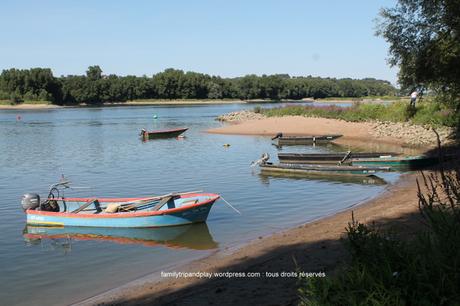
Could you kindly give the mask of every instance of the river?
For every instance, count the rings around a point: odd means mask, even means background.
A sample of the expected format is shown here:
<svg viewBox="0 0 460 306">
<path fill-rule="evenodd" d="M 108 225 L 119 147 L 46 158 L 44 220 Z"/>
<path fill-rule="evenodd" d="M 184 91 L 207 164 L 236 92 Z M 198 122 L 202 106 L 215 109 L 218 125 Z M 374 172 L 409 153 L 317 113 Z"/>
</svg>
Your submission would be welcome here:
<svg viewBox="0 0 460 306">
<path fill-rule="evenodd" d="M 257 104 L 226 104 L 222 105 L 75 108 L 40 110 L 0 110 L 0 231 L 0 264 L 1 300 L 4 305 L 25 305 L 36 304 L 59 305 L 72 303 L 120 285 L 165 267 L 207 255 L 213 251 L 240 245 L 261 236 L 329 215 L 376 196 L 385 186 L 352 182 L 261 176 L 256 168 L 250 168 L 251 161 L 258 159 L 264 151 L 275 157 L 279 149 L 272 145 L 269 137 L 239 136 L 208 134 L 205 130 L 223 125 L 213 119 L 217 116 L 229 112 L 257 106 Z M 109 230 L 25 228 L 25 215 L 20 205 L 21 194 L 34 191 L 45 197 L 49 185 L 58 181 L 62 174 L 76 186 L 85 187 L 66 191 L 66 195 L 90 197 L 95 196 L 130 197 L 163 194 L 175 191 L 203 190 L 221 195 L 243 214 L 238 214 L 220 200 L 212 208 L 207 223 L 166 229 Z M 178 127 L 189 127 L 184 138 L 141 142 L 138 136 L 141 129 L 168 129 Z M 337 150 L 335 146 L 294 147 L 288 151 L 303 152 L 322 152 Z M 396 173 L 381 176 L 391 183 L 397 179 Z"/>
</svg>

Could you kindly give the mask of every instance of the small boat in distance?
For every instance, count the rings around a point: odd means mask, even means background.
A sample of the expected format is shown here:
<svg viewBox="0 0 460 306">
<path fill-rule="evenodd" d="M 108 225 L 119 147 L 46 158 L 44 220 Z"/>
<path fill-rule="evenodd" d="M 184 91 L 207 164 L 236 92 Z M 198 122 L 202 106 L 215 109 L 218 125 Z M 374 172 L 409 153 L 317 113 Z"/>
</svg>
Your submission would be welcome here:
<svg viewBox="0 0 460 306">
<path fill-rule="evenodd" d="M 85 198 L 69 198 L 62 196 L 59 188 L 68 188 L 68 182 L 61 182 L 51 186 L 50 191 L 46 199 L 41 202 L 38 194 L 29 193 L 23 196 L 21 203 L 27 217 L 27 225 L 56 226 L 108 227 L 121 228 L 139 228 L 171 226 L 205 222 L 212 206 L 220 196 L 216 194 L 191 192 L 179 193 L 172 193 L 160 196 L 133 198 L 101 198 L 97 197 Z"/>
<path fill-rule="evenodd" d="M 276 136 L 272 137 L 272 140 L 277 140 L 279 146 L 280 145 L 306 145 L 319 143 L 328 142 L 332 141 L 338 138 L 344 136 L 342 135 L 322 135 L 300 136 L 286 136 L 282 134 L 284 133 L 278 133 Z"/>
<path fill-rule="evenodd" d="M 188 128 L 176 128 L 178 129 L 160 130 L 152 131 L 148 131 L 144 129 L 142 129 L 140 135 L 141 137 L 144 141 L 153 139 L 168 138 L 173 138 L 178 136 L 188 130 Z"/>
</svg>

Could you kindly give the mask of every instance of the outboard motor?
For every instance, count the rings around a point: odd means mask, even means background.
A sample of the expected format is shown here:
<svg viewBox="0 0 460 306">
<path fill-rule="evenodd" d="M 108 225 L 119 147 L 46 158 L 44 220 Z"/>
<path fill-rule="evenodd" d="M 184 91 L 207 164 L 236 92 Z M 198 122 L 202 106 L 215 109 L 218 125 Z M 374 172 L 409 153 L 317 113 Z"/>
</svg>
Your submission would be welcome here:
<svg viewBox="0 0 460 306">
<path fill-rule="evenodd" d="M 33 210 L 40 206 L 40 197 L 38 194 L 34 193 L 27 193 L 22 196 L 21 204 L 24 210 L 31 209 Z"/>
</svg>

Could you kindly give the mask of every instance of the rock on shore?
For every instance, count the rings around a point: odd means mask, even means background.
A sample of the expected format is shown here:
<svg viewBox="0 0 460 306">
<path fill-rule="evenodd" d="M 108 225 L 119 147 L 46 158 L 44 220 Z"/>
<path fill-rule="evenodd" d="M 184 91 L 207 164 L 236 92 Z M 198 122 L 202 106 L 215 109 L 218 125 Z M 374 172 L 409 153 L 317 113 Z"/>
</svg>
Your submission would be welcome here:
<svg viewBox="0 0 460 306">
<path fill-rule="evenodd" d="M 437 144 L 436 136 L 432 128 L 428 126 L 413 125 L 407 122 L 404 123 L 400 122 L 380 122 L 366 122 L 366 128 L 368 133 L 373 136 L 376 140 L 389 137 L 400 140 L 401 142 L 411 146 L 436 146 Z M 266 119 L 267 117 L 262 114 L 253 112 L 253 111 L 244 110 L 244 111 L 233 112 L 219 116 L 216 120 L 232 123 L 240 123 L 245 121 Z M 435 129 L 438 133 L 442 144 L 448 143 L 453 132 L 453 128 L 445 127 L 439 127 Z M 359 125 L 361 123 L 357 122 L 355 123 Z"/>
<path fill-rule="evenodd" d="M 369 133 L 377 138 L 382 137 L 391 137 L 400 139 L 406 143 L 412 145 L 422 146 L 429 145 L 436 145 L 437 143 L 436 136 L 432 128 L 427 126 L 413 125 L 409 123 L 375 122 Z M 448 143 L 453 132 L 453 129 L 448 127 L 440 127 L 436 129 L 440 137 L 441 143 Z"/>
<path fill-rule="evenodd" d="M 244 110 L 242 111 L 233 112 L 221 115 L 216 118 L 216 120 L 224 122 L 234 123 L 246 121 L 251 120 L 258 120 L 266 118 L 267 117 L 262 114 L 253 112 L 253 111 Z"/>
</svg>

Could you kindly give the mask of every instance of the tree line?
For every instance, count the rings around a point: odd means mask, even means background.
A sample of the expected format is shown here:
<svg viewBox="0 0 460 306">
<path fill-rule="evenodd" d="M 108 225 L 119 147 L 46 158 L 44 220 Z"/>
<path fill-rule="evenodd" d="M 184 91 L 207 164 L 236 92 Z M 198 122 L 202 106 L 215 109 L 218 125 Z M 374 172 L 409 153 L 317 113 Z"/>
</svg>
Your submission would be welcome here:
<svg viewBox="0 0 460 306">
<path fill-rule="evenodd" d="M 356 97 L 394 95 L 397 90 L 387 81 L 372 78 L 356 79 L 346 78 L 342 79 L 314 77 L 310 76 L 302 77 L 292 77 L 286 74 L 264 75 L 260 76 L 254 75 L 232 78 L 224 78 L 196 72 L 186 72 L 175 69 L 167 69 L 150 77 L 105 75 L 99 66 L 90 66 L 84 75 L 73 75 L 54 77 L 50 68 L 12 69 L 3 70 L 0 76 L 0 100 L 10 100 L 15 103 L 19 103 L 23 101 L 49 101 L 56 104 L 69 105 L 82 103 L 93 104 L 108 102 L 122 102 L 139 99 L 267 99 L 275 100 L 290 99 L 340 97 Z"/>
</svg>

